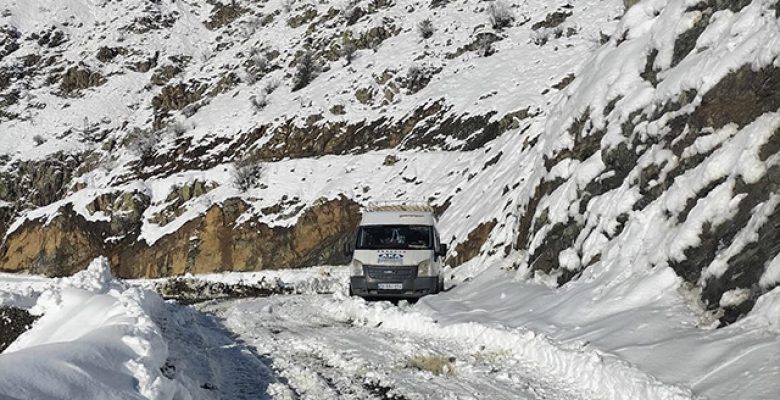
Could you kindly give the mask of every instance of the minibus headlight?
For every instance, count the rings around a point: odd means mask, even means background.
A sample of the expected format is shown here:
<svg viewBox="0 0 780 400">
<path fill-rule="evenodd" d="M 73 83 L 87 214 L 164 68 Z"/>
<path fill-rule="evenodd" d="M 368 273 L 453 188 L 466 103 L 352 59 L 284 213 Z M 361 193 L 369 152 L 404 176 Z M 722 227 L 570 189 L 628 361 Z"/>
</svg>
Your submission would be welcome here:
<svg viewBox="0 0 780 400">
<path fill-rule="evenodd" d="M 430 259 L 422 262 L 418 264 L 418 276 L 425 277 L 434 276 L 434 274 L 432 268 L 432 263 Z"/>
<path fill-rule="evenodd" d="M 363 276 L 364 274 L 363 265 L 360 261 L 356 260 L 352 260 L 351 264 L 350 265 L 350 275 L 353 276 Z"/>
</svg>

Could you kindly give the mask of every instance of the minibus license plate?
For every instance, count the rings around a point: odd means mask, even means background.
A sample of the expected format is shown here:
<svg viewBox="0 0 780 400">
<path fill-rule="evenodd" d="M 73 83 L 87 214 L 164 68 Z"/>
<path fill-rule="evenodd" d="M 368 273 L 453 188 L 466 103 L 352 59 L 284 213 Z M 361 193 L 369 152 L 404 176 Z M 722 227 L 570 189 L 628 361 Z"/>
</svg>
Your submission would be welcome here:
<svg viewBox="0 0 780 400">
<path fill-rule="evenodd" d="M 402 290 L 403 288 L 403 284 L 401 283 L 379 283 L 378 286 L 379 289 L 388 290 Z"/>
</svg>

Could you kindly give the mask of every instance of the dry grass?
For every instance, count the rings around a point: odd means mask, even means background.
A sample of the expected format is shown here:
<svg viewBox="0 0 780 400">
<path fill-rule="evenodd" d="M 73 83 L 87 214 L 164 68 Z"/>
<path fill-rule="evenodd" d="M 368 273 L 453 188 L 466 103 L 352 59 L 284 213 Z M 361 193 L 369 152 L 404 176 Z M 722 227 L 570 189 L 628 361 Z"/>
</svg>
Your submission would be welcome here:
<svg viewBox="0 0 780 400">
<path fill-rule="evenodd" d="M 452 375 L 454 372 L 454 365 L 453 367 L 454 358 L 437 355 L 419 355 L 410 358 L 407 362 L 407 367 L 411 368 L 415 368 L 422 371 L 428 371 L 436 375 Z"/>
</svg>

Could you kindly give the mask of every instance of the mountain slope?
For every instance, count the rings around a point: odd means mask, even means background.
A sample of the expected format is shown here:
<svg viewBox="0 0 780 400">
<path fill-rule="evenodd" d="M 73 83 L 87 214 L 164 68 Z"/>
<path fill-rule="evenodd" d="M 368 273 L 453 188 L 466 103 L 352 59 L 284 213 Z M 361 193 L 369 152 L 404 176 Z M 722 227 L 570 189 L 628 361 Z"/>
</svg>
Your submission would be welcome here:
<svg viewBox="0 0 780 400">
<path fill-rule="evenodd" d="M 751 308 L 756 299 L 777 285 L 776 259 L 780 249 L 778 201 L 778 165 L 780 62 L 780 31 L 775 4 L 768 2 L 702 2 L 687 4 L 680 2 L 641 2 L 625 14 L 615 39 L 600 49 L 567 90 L 570 97 L 559 104 L 547 123 L 548 142 L 543 143 L 546 171 L 528 204 L 536 209 L 527 236 L 520 235 L 520 245 L 529 249 L 524 262 L 530 270 L 555 271 L 559 284 L 582 272 L 590 277 L 605 273 L 612 275 L 608 280 L 613 286 L 629 273 L 654 274 L 668 268 L 702 292 L 702 298 L 710 309 L 722 308 L 722 322 L 729 323 Z"/>
<path fill-rule="evenodd" d="M 0 189 L 4 234 L 1 268 L 68 275 L 97 254 L 108 254 L 121 277 L 289 267 L 345 261 L 338 251 L 357 222 L 359 206 L 376 199 L 429 200 L 440 211 L 442 236 L 454 251 L 449 260 L 460 280 L 494 265 L 517 269 L 520 276 L 559 285 L 577 281 L 595 290 L 594 303 L 659 288 L 691 289 L 724 325 L 749 311 L 757 299 L 777 286 L 780 245 L 777 210 L 780 62 L 778 7 L 776 1 L 642 1 L 628 9 L 618 1 L 546 2 L 380 1 L 333 4 L 308 2 L 150 3 L 136 1 L 90 2 L 17 2 L 3 12 L 2 107 L 4 170 Z"/>
<path fill-rule="evenodd" d="M 22 69 L 4 92 L 16 103 L 4 107 L 8 158 L 4 198 L 9 201 L 3 267 L 67 275 L 96 254 L 110 253 L 122 276 L 293 266 L 341 260 L 331 253 L 356 223 L 357 203 L 398 198 L 433 201 L 451 221 L 445 231 L 453 244 L 463 242 L 476 227 L 502 218 L 505 187 L 514 186 L 519 177 L 508 171 L 497 174 L 495 164 L 509 165 L 509 149 L 541 127 L 544 111 L 599 40 L 599 30 L 621 14 L 620 3 L 556 4 L 538 2 L 492 12 L 509 26 L 492 28 L 488 4 L 380 2 L 335 5 L 306 3 L 215 3 L 210 5 L 127 3 L 104 3 L 81 13 L 82 2 L 39 7 L 39 21 L 58 20 L 59 39 L 51 49 L 18 33 L 18 49 L 2 60 L 8 73 Z M 4 14 L 8 24 L 32 37 L 44 37 L 49 24 L 25 17 L 37 7 L 26 3 Z M 316 79 L 297 91 L 298 65 L 308 51 Z M 224 244 L 205 237 L 213 251 L 202 251 L 189 240 L 205 231 L 221 232 Z M 262 177 L 243 189 L 232 180 L 237 169 L 254 175 L 262 168 Z M 259 241 L 286 252 L 281 258 L 268 259 L 268 249 L 255 254 L 249 247 Z M 25 70 L 19 65 L 42 50 L 41 63 Z M 459 254 L 460 262 L 474 256 L 485 238 L 478 238 L 468 254 Z M 423 20 L 431 21 L 432 36 L 424 38 L 420 27 Z M 294 224 L 304 235 L 280 233 Z M 231 227 L 235 224 L 249 228 L 235 236 Z M 36 189 L 30 194 L 21 189 L 29 182 Z M 272 234 L 255 232 L 253 222 Z M 511 130 L 501 142 L 487 144 Z M 25 97 L 12 95 L 24 87 Z M 348 211 L 343 215 L 333 215 L 335 209 Z"/>
</svg>

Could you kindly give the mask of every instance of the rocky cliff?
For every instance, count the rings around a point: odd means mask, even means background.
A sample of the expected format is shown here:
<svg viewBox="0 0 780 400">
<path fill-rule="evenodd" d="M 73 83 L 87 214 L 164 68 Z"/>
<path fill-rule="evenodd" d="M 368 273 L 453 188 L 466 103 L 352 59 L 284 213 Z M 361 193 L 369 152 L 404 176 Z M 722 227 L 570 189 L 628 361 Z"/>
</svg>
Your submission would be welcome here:
<svg viewBox="0 0 780 400">
<path fill-rule="evenodd" d="M 0 13 L 0 201 L 0 269 L 69 275 L 97 254 L 109 255 L 119 276 L 128 277 L 292 267 L 344 261 L 339 250 L 358 221 L 360 206 L 374 200 L 428 200 L 439 210 L 443 238 L 453 250 L 447 264 L 477 271 L 491 264 L 517 269 L 524 276 L 557 285 L 580 279 L 605 279 L 615 285 L 670 269 L 724 324 L 737 319 L 780 280 L 778 200 L 780 133 L 780 25 L 776 0 L 639 1 L 352 1 L 341 4 L 300 1 L 163 2 L 66 0 L 55 5 L 34 1 L 11 4 Z"/>
<path fill-rule="evenodd" d="M 529 251 L 522 261 L 529 270 L 554 274 L 559 285 L 580 276 L 598 263 L 625 270 L 627 265 L 656 269 L 670 268 L 699 292 L 707 308 L 715 311 L 723 323 L 729 323 L 751 309 L 756 299 L 776 286 L 780 247 L 779 173 L 780 111 L 780 75 L 778 5 L 772 2 L 706 1 L 698 2 L 641 2 L 627 11 L 614 39 L 598 50 L 569 89 L 567 98 L 558 105 L 547 125 L 547 133 L 564 133 L 543 144 L 544 174 L 540 174 L 526 208 L 526 222 L 516 245 Z"/>
</svg>

